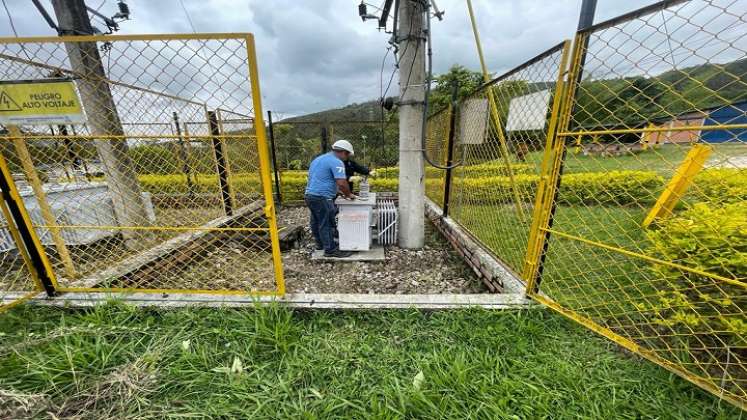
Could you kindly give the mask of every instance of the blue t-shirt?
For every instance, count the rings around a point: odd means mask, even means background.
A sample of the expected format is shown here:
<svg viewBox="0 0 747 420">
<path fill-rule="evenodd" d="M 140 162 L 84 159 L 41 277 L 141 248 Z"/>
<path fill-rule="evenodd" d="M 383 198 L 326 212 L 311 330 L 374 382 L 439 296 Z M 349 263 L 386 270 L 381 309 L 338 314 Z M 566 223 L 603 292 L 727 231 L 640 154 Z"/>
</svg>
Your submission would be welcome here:
<svg viewBox="0 0 747 420">
<path fill-rule="evenodd" d="M 308 173 L 308 179 L 305 194 L 320 196 L 327 198 L 334 198 L 337 193 L 336 179 L 346 179 L 346 175 L 344 163 L 331 152 L 328 152 L 317 157 L 311 162 Z"/>
</svg>

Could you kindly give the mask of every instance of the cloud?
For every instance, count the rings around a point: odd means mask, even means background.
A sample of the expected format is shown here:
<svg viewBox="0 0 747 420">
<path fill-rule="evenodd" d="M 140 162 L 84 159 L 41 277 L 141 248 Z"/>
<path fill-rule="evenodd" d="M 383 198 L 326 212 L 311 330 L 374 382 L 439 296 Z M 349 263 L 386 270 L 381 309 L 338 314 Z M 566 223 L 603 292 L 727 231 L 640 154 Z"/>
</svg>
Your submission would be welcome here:
<svg viewBox="0 0 747 420">
<path fill-rule="evenodd" d="M 253 32 L 256 38 L 264 107 L 284 114 L 301 114 L 378 98 L 380 89 L 380 68 L 390 34 L 377 31 L 374 21 L 361 22 L 357 15 L 357 0 L 183 0 L 197 32 Z M 578 18 L 580 0 L 559 0 L 551 2 L 536 0 L 475 0 L 474 4 L 488 67 L 493 73 L 505 71 L 572 35 Z M 464 0 L 438 0 L 438 6 L 445 11 L 444 21 L 433 20 L 433 39 L 434 71 L 440 74 L 456 63 L 475 69 L 480 68 Z M 192 32 L 179 0 L 128 0 L 133 19 L 122 24 L 121 34 Z M 8 4 L 20 36 L 53 34 L 31 3 L 25 0 L 8 0 Z M 649 4 L 652 0 L 632 0 L 625 2 L 601 2 L 597 14 L 597 21 Z M 116 13 L 115 1 L 107 0 L 100 10 L 106 14 Z M 7 19 L 0 17 L 0 32 L 5 35 L 12 35 Z M 390 55 L 384 74 L 384 84 L 392 71 L 393 60 Z M 398 92 L 396 75 L 390 94 Z M 100 2 L 89 0 L 88 4 L 96 8 Z"/>
</svg>

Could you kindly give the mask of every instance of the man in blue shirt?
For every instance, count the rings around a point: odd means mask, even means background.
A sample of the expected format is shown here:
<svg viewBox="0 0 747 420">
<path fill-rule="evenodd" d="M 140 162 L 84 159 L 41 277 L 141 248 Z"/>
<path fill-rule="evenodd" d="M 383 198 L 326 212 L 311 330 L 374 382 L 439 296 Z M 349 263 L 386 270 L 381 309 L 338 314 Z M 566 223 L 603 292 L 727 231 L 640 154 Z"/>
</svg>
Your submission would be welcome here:
<svg viewBox="0 0 747 420">
<path fill-rule="evenodd" d="M 347 199 L 355 199 L 350 189 L 347 180 L 344 161 L 354 154 L 352 144 L 346 140 L 339 140 L 333 144 L 332 151 L 318 156 L 311 162 L 308 173 L 308 179 L 305 194 L 305 202 L 310 211 L 310 226 L 318 250 L 323 250 L 326 257 L 346 258 L 353 253 L 340 250 L 334 240 L 334 236 L 336 209 L 334 201 L 338 191 Z"/>
</svg>

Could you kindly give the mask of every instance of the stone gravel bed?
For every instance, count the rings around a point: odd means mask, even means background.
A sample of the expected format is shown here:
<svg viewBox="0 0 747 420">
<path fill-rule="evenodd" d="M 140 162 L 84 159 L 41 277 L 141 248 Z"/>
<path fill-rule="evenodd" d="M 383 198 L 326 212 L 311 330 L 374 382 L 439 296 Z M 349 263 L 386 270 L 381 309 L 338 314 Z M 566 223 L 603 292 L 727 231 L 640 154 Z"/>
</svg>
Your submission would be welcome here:
<svg viewBox="0 0 747 420">
<path fill-rule="evenodd" d="M 380 294 L 451 294 L 486 293 L 482 283 L 432 226 L 426 226 L 426 246 L 421 250 L 407 250 L 389 246 L 386 251 L 386 262 L 337 262 L 313 261 L 309 258 L 314 246 L 308 226 L 308 210 L 304 207 L 285 207 L 278 212 L 279 226 L 304 225 L 304 235 L 297 247 L 283 253 L 283 261 L 287 291 L 302 293 L 357 293 Z"/>
</svg>

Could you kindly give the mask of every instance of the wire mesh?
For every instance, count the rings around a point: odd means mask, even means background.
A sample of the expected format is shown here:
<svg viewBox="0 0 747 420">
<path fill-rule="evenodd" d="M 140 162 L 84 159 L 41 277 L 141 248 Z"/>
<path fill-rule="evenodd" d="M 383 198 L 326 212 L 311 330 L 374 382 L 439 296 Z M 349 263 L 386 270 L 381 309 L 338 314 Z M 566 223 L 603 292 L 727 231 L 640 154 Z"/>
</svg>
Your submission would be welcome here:
<svg viewBox="0 0 747 420">
<path fill-rule="evenodd" d="M 541 285 L 528 291 L 537 299 L 742 408 L 747 407 L 747 330 L 745 281 L 747 276 L 747 168 L 747 58 L 745 44 L 747 3 L 740 1 L 667 1 L 593 27 L 576 35 L 574 58 L 569 77 L 568 101 L 559 122 L 557 159 L 559 187 L 546 196 L 546 220 L 536 228 L 551 238 L 540 258 L 538 275 L 526 279 Z"/>
<path fill-rule="evenodd" d="M 557 96 L 555 90 L 562 68 L 561 64 L 565 44 L 559 44 L 485 85 L 459 102 L 455 124 L 456 148 L 453 160 L 463 163 L 453 173 L 449 215 L 516 272 L 521 271 L 530 231 L 532 203 L 539 178 L 542 155 L 550 121 L 552 105 Z M 428 123 L 428 141 L 426 146 L 432 159 L 442 164 L 446 164 L 446 158 L 450 110 L 432 116 Z M 442 204 L 444 187 L 445 172 L 429 167 L 426 171 L 427 195 L 435 202 Z M 506 148 L 501 147 L 501 142 L 505 142 Z"/>
<path fill-rule="evenodd" d="M 437 111 L 428 118 L 426 129 L 426 139 L 425 150 L 430 161 L 442 167 L 449 167 L 448 153 L 450 130 L 452 129 L 451 124 L 452 113 L 455 112 L 451 107 Z M 442 207 L 444 206 L 444 193 L 446 178 L 446 171 L 426 164 L 425 173 L 425 186 L 426 196 L 435 203 Z M 452 154 L 454 147 L 452 143 Z"/>
<path fill-rule="evenodd" d="M 3 181 L 3 186 L 0 190 L 1 197 L 0 202 L 0 208 L 2 216 L 0 227 L 0 281 L 0 311 L 6 310 L 32 297 L 43 289 L 38 280 L 30 270 L 29 257 L 17 226 L 13 218 L 8 202 L 15 199 L 18 203 L 18 197 L 13 198 L 11 188 Z M 3 160 L 0 164 L 4 173 L 7 169 L 7 165 Z"/>
<path fill-rule="evenodd" d="M 205 291 L 212 293 L 282 293 L 283 286 L 274 209 L 263 181 L 270 169 L 264 130 L 256 130 L 254 112 L 259 105 L 252 37 L 248 35 L 147 36 L 117 36 L 5 40 L 0 47 L 4 81 L 61 78 L 74 82 L 86 113 L 86 123 L 55 126 L 7 126 L 0 145 L 0 152 L 8 160 L 35 228 L 50 259 L 61 291 L 80 290 Z M 97 70 L 95 64 L 101 55 L 102 66 Z"/>
</svg>

